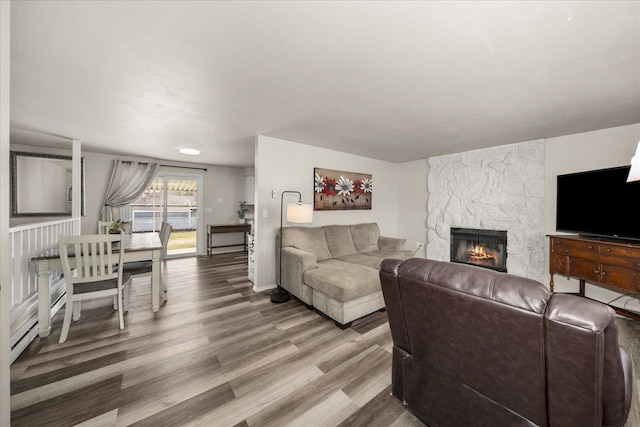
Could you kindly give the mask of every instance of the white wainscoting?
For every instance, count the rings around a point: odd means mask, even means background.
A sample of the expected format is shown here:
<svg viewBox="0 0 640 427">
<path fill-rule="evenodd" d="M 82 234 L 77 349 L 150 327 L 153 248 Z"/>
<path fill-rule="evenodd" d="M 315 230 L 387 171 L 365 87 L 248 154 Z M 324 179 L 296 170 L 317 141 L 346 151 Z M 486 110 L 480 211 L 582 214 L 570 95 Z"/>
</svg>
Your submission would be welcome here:
<svg viewBox="0 0 640 427">
<path fill-rule="evenodd" d="M 59 235 L 80 235 L 81 218 L 71 218 L 61 220 L 30 224 L 9 228 L 11 262 L 11 295 L 10 326 L 11 364 L 38 334 L 38 298 L 37 275 L 35 263 L 31 261 L 31 258 L 57 246 Z M 65 284 L 60 272 L 52 272 L 51 289 L 52 317 L 64 302 L 61 298 L 65 291 Z"/>
</svg>

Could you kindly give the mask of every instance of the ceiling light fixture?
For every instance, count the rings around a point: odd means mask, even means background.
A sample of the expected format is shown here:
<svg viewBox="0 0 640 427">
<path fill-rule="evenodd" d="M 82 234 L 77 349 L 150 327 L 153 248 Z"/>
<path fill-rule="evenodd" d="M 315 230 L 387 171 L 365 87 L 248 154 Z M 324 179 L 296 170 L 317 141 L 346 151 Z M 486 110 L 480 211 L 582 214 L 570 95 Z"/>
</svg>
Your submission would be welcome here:
<svg viewBox="0 0 640 427">
<path fill-rule="evenodd" d="M 194 148 L 190 148 L 186 147 L 188 148 L 181 148 L 179 149 L 180 153 L 188 155 L 198 155 L 200 154 L 200 150 Z"/>
</svg>

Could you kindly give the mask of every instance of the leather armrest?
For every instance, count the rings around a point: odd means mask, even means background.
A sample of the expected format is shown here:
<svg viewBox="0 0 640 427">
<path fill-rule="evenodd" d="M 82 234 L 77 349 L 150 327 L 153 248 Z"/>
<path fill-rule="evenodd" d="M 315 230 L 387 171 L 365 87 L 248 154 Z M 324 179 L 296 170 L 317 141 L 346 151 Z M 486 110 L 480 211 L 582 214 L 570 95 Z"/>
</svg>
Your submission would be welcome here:
<svg viewBox="0 0 640 427">
<path fill-rule="evenodd" d="M 629 398 L 627 379 L 631 366 L 618 344 L 618 333 L 613 310 L 604 304 L 574 295 L 554 294 L 549 301 L 546 313 L 546 340 L 548 392 L 549 425 L 592 425 L 619 426 L 624 424 L 628 415 L 627 402 Z"/>
<path fill-rule="evenodd" d="M 398 275 L 400 267 L 403 261 L 392 259 L 386 259 L 382 261 L 380 268 L 380 280 L 390 325 L 391 333 L 394 345 L 410 353 L 411 351 L 409 345 L 404 312 L 398 280 Z"/>
</svg>

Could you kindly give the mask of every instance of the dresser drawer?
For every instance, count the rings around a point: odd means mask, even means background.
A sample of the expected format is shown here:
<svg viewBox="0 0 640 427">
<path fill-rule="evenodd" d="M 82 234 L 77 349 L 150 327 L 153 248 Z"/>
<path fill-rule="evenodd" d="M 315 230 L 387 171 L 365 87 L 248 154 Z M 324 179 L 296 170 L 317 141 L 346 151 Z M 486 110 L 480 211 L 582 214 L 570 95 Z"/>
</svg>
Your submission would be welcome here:
<svg viewBox="0 0 640 427">
<path fill-rule="evenodd" d="M 583 246 L 577 245 L 572 246 L 564 245 L 554 245 L 552 249 L 552 253 L 571 257 L 582 258 L 590 260 L 597 260 L 599 256 L 598 249 L 596 246 L 590 245 L 591 246 L 581 245 Z"/>
<path fill-rule="evenodd" d="M 598 245 L 592 242 L 566 238 L 562 238 L 554 237 L 552 240 L 552 246 L 560 245 L 566 247 L 583 250 L 592 251 L 598 251 Z"/>
<path fill-rule="evenodd" d="M 625 246 L 601 245 L 600 246 L 600 252 L 604 254 L 609 254 L 618 256 L 622 257 L 639 258 L 640 260 L 640 249 L 636 246 L 633 247 Z"/>
<path fill-rule="evenodd" d="M 606 264 L 622 267 L 638 271 L 640 271 L 640 258 L 629 258 L 617 255 L 610 253 L 601 253 L 599 259 L 601 263 Z"/>
</svg>

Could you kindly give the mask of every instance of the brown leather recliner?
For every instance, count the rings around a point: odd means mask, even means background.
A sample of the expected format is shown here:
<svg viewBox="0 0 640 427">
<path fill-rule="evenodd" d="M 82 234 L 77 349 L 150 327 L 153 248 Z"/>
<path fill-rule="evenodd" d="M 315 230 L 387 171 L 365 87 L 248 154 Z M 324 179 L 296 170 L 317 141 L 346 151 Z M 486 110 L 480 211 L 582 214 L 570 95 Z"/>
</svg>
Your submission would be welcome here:
<svg viewBox="0 0 640 427">
<path fill-rule="evenodd" d="M 394 345 L 392 378 L 393 392 L 413 413 L 431 426 L 621 426 L 626 422 L 631 404 L 631 360 L 618 344 L 618 333 L 612 309 L 604 304 L 572 295 L 552 294 L 541 283 L 525 278 L 472 266 L 414 258 L 404 261 L 387 259 L 381 264 L 380 276 Z"/>
</svg>

